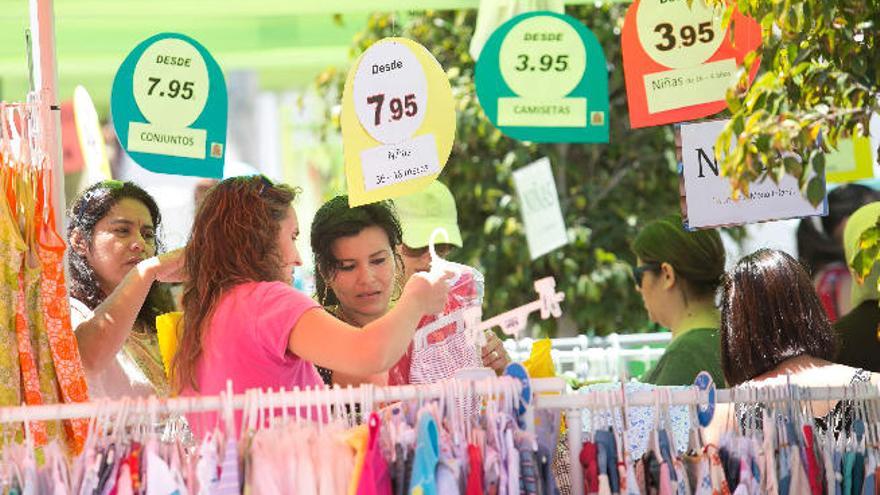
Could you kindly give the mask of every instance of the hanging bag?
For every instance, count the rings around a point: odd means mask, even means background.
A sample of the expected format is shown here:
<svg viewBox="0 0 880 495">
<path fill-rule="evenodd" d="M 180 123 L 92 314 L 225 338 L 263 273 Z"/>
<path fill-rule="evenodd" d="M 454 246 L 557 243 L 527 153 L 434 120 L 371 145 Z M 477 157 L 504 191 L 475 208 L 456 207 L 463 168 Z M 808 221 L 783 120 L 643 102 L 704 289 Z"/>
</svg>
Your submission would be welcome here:
<svg viewBox="0 0 880 495">
<path fill-rule="evenodd" d="M 445 260 L 437 256 L 434 246 L 434 238 L 439 233 L 447 234 L 444 229 L 436 229 L 430 238 L 431 272 L 450 271 L 456 274 L 450 282 L 450 290 L 445 308 L 440 315 L 426 316 L 419 323 L 414 338 L 415 342 L 410 365 L 410 383 L 415 384 L 430 383 L 453 377 L 458 370 L 482 366 L 479 351 L 468 341 L 464 323 L 463 310 L 472 307 L 481 307 L 483 298 L 484 282 L 483 275 L 474 268 Z"/>
</svg>

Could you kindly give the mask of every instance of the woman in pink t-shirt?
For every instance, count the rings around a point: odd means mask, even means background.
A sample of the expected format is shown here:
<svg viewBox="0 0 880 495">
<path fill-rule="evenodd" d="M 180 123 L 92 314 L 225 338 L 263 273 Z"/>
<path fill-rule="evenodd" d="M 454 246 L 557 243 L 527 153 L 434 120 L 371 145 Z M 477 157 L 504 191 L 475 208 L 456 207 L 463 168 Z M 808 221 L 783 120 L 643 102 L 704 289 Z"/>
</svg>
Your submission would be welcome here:
<svg viewBox="0 0 880 495">
<path fill-rule="evenodd" d="M 285 185 L 274 185 L 262 176 L 225 179 L 211 190 L 197 212 L 190 240 L 186 249 L 186 271 L 189 278 L 185 285 L 183 298 L 184 314 L 183 331 L 173 363 L 172 378 L 175 389 L 184 395 L 216 394 L 225 389 L 227 380 L 231 378 L 236 393 L 251 388 L 286 388 L 322 385 L 322 381 L 313 364 L 355 375 L 369 375 L 387 370 L 404 354 L 421 317 L 441 311 L 446 303 L 449 275 L 437 278 L 423 273 L 406 283 L 400 301 L 385 315 L 360 329 L 345 323 L 324 310 L 313 300 L 289 285 L 294 267 L 302 263 L 295 243 L 300 231 L 296 214 L 291 205 L 296 191 Z"/>
</svg>

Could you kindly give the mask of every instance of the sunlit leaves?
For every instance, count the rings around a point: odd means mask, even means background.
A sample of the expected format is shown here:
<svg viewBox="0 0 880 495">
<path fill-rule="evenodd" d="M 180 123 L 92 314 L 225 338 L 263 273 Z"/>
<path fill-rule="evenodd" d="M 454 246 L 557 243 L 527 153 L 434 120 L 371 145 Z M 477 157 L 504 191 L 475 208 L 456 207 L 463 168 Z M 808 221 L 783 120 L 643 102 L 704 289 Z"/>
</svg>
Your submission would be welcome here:
<svg viewBox="0 0 880 495">
<path fill-rule="evenodd" d="M 741 92 L 742 82 L 728 92 L 727 99 L 732 119 L 727 132 L 720 136 L 717 147 L 723 171 L 738 189 L 745 191 L 749 184 L 765 176 L 755 170 L 754 163 L 767 164 L 767 176 L 777 178 L 786 168 L 777 154 L 791 152 L 810 162 L 806 167 L 788 167 L 800 176 L 802 185 L 814 204 L 822 200 L 821 189 L 810 181 L 813 173 L 824 172 L 824 160 L 815 150 L 827 151 L 836 148 L 838 142 L 853 135 L 867 135 L 870 114 L 880 109 L 878 83 L 880 52 L 874 31 L 862 26 L 875 26 L 880 18 L 880 5 L 876 1 L 836 0 L 795 0 L 773 1 L 749 0 L 736 2 L 743 12 L 760 20 L 764 33 L 764 44 L 760 51 L 763 66 L 760 74 L 748 91 Z M 733 147 L 733 151 L 727 154 L 719 152 Z M 750 54 L 747 63 L 758 57 Z"/>
<path fill-rule="evenodd" d="M 852 260 L 851 265 L 856 274 L 859 282 L 863 282 L 869 276 L 880 257 L 880 219 L 879 217 L 876 224 L 863 232 L 859 240 L 859 249 Z M 880 279 L 877 283 L 880 284 Z"/>
</svg>

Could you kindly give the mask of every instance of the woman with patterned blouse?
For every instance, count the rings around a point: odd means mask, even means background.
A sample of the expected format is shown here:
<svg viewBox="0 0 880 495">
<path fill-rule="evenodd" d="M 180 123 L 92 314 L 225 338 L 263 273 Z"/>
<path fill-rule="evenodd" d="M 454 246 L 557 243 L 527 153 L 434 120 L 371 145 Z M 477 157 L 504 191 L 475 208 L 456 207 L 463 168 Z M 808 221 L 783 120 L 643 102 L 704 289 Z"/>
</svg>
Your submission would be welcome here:
<svg viewBox="0 0 880 495">
<path fill-rule="evenodd" d="M 155 324 L 155 316 L 175 309 L 169 290 L 158 282 L 174 282 L 182 265 L 182 253 L 177 251 L 157 256 L 161 248 L 157 233 L 161 223 L 161 216 L 154 200 L 147 192 L 131 182 L 105 181 L 89 187 L 75 200 L 68 213 L 69 266 L 71 281 L 71 315 L 85 371 L 91 398 L 137 397 L 153 395 L 168 396 L 169 388 L 158 347 Z"/>
</svg>

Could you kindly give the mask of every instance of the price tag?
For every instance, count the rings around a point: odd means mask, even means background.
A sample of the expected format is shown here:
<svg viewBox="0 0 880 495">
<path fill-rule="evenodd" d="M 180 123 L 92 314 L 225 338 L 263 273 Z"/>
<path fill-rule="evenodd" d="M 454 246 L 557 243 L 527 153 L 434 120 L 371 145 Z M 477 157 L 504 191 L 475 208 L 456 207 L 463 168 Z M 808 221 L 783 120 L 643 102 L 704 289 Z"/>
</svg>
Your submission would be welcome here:
<svg viewBox="0 0 880 495">
<path fill-rule="evenodd" d="M 721 27 L 721 16 L 719 12 L 705 4 L 703 0 L 694 0 L 690 8 L 685 0 L 641 0 L 637 15 L 637 25 L 639 41 L 648 54 L 655 61 L 669 68 L 685 68 L 704 63 L 717 51 L 723 40 L 723 31 Z"/>
<path fill-rule="evenodd" d="M 348 76 L 343 94 L 341 118 L 347 182 L 350 206 L 355 206 L 417 192 L 429 184 L 441 171 L 451 151 L 455 127 L 454 106 L 451 89 L 445 72 L 426 49 L 413 41 L 400 38 L 386 38 L 372 45 L 359 59 Z"/>
<path fill-rule="evenodd" d="M 111 109 L 116 130 L 122 146 L 139 165 L 156 172 L 221 178 L 225 153 L 227 102 L 225 82 L 220 68 L 204 47 L 194 40 L 183 35 L 167 33 L 155 36 L 139 44 L 127 57 L 116 74 L 111 100 Z"/>
<path fill-rule="evenodd" d="M 663 66 L 673 69 L 645 77 L 645 89 L 648 94 L 648 109 L 651 114 L 686 106 L 712 102 L 724 97 L 727 86 L 733 82 L 738 62 L 732 57 L 706 64 L 722 44 L 725 34 L 721 28 L 721 10 L 709 7 L 703 0 L 696 0 L 689 7 L 686 1 L 642 0 L 637 11 L 637 29 L 639 42 L 651 59 Z"/>
<path fill-rule="evenodd" d="M 631 124 L 635 128 L 701 118 L 717 113 L 726 107 L 725 97 L 727 89 L 735 80 L 738 69 L 747 53 L 758 48 L 761 41 L 761 30 L 756 21 L 737 12 L 733 16 L 735 42 L 731 43 L 729 31 L 722 29 L 723 6 L 708 6 L 704 0 L 694 0 L 689 4 L 687 0 L 636 0 L 627 12 L 622 35 L 624 68 Z M 756 62 L 749 76 L 754 79 L 758 66 Z"/>
<path fill-rule="evenodd" d="M 706 404 L 698 404 L 697 413 L 699 425 L 704 428 L 709 426 L 714 415 L 716 403 L 716 387 L 710 374 L 705 371 L 701 371 L 695 378 L 694 386 L 701 391 L 708 391 L 707 396 L 708 399 Z"/>
<path fill-rule="evenodd" d="M 361 159 L 366 191 L 371 191 L 381 187 L 402 183 L 412 179 L 440 173 L 440 168 L 436 151 L 436 141 L 433 134 L 426 134 L 395 145 L 378 146 L 361 152 Z"/>
<path fill-rule="evenodd" d="M 504 24 L 490 36 L 479 58 L 476 69 L 476 83 L 478 97 L 490 121 L 506 134 L 517 139 L 541 142 L 608 142 L 608 107 L 607 74 L 604 55 L 594 35 L 577 20 L 568 16 L 543 11 L 519 15 Z"/>
<path fill-rule="evenodd" d="M 586 127 L 586 98 L 580 97 L 566 98 L 574 89 L 583 77 L 586 61 L 584 44 L 574 27 L 560 18 L 548 16 L 534 16 L 517 23 L 504 38 L 499 55 L 501 74 L 505 81 L 519 97 L 499 99 L 498 125 L 525 126 L 546 124 L 564 127 Z M 523 112 L 523 107 L 534 106 L 540 109 L 556 108 L 546 112 Z"/>
<path fill-rule="evenodd" d="M 412 137 L 423 123 L 427 104 L 427 82 L 423 68 L 411 50 L 405 45 L 398 43 L 379 43 L 367 50 L 359 63 L 354 82 L 354 99 L 358 120 L 371 137 L 382 143 L 391 144 L 398 143 Z"/>
</svg>

